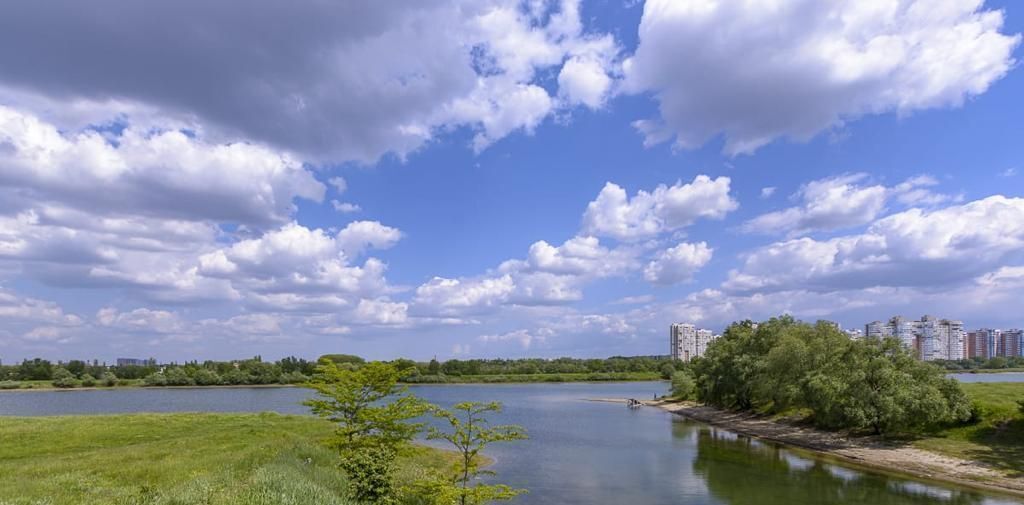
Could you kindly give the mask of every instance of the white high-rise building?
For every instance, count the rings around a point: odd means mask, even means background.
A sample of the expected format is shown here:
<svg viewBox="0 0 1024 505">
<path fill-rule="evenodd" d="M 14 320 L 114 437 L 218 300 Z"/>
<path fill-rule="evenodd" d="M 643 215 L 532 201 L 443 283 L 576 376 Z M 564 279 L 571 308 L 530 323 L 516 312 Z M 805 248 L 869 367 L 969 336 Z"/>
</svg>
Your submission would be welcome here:
<svg viewBox="0 0 1024 505">
<path fill-rule="evenodd" d="M 703 356 L 707 349 L 707 346 L 718 337 L 711 330 L 703 329 L 698 329 L 695 325 L 687 323 L 675 323 L 670 326 L 670 353 L 672 358 L 686 362 L 688 362 L 694 358 Z"/>
<path fill-rule="evenodd" d="M 919 358 L 925 360 L 955 360 L 962 359 L 965 355 L 965 335 L 962 321 L 942 319 L 927 315 L 916 321 L 908 320 L 900 316 L 893 317 L 886 323 L 875 321 L 865 326 L 865 334 L 870 338 L 896 337 L 905 348 L 915 350 Z"/>
</svg>

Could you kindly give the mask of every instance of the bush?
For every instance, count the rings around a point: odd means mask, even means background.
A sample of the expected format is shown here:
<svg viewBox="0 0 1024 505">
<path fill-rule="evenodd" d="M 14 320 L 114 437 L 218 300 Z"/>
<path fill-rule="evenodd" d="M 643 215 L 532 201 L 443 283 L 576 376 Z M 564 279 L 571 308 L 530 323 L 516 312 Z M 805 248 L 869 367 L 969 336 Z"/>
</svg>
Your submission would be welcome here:
<svg viewBox="0 0 1024 505">
<path fill-rule="evenodd" d="M 71 372 L 64 368 L 59 368 L 54 371 L 52 385 L 58 388 L 73 388 L 79 385 L 79 381 L 75 379 Z"/>
<path fill-rule="evenodd" d="M 165 371 L 164 375 L 166 378 L 166 385 L 171 386 L 185 386 L 194 385 L 194 381 L 187 374 L 182 368 L 172 368 Z"/>
<path fill-rule="evenodd" d="M 671 396 L 677 400 L 692 400 L 696 398 L 696 382 L 690 372 L 684 370 L 678 371 L 672 374 L 671 383 Z"/>
<path fill-rule="evenodd" d="M 105 372 L 102 376 L 100 380 L 100 384 L 105 387 L 113 387 L 117 385 L 119 381 L 118 377 L 114 373 L 110 372 Z"/>
<path fill-rule="evenodd" d="M 92 387 L 96 385 L 96 379 L 92 375 L 88 374 L 84 374 L 81 378 L 81 385 L 85 387 Z"/>
<path fill-rule="evenodd" d="M 394 499 L 393 476 L 395 469 L 395 452 L 387 448 L 373 447 L 350 451 L 342 457 L 341 467 L 349 478 L 350 492 L 355 499 L 361 503 L 390 504 L 395 503 Z"/>
<path fill-rule="evenodd" d="M 196 371 L 193 375 L 192 379 L 196 385 L 206 386 L 222 384 L 222 379 L 216 372 L 204 368 Z"/>
<path fill-rule="evenodd" d="M 284 373 L 280 375 L 279 382 L 282 384 L 298 384 L 308 382 L 309 377 L 305 375 L 298 371 L 291 371 L 293 372 Z"/>
<path fill-rule="evenodd" d="M 222 382 L 226 384 L 235 385 L 243 385 L 249 383 L 249 375 L 238 369 L 232 369 L 222 375 Z"/>
<path fill-rule="evenodd" d="M 11 381 L 0 381 L 0 390 L 6 390 L 19 389 L 21 386 L 19 382 L 15 381 Z"/>
<path fill-rule="evenodd" d="M 166 386 L 167 384 L 167 378 L 163 373 L 157 372 L 145 377 L 143 380 L 143 385 L 146 386 L 155 386 L 153 387 Z"/>
</svg>

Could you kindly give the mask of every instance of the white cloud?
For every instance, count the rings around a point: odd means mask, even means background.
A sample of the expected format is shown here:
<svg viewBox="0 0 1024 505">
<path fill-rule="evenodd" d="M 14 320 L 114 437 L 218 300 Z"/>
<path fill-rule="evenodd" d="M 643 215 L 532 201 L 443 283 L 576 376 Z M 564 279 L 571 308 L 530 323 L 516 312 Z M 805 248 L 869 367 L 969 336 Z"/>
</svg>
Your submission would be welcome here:
<svg viewBox="0 0 1024 505">
<path fill-rule="evenodd" d="M 611 182 L 607 183 L 594 201 L 590 202 L 583 217 L 583 232 L 599 236 L 608 236 L 621 240 L 636 240 L 654 237 L 661 233 L 677 230 L 688 226 L 700 218 L 720 219 L 738 207 L 738 203 L 729 195 L 731 180 L 727 177 L 711 178 L 705 175 L 697 175 L 691 183 L 683 184 L 680 180 L 672 186 L 660 185 L 651 193 L 641 190 L 631 200 L 623 188 Z"/>
<path fill-rule="evenodd" d="M 389 249 L 401 239 L 402 233 L 396 228 L 383 225 L 376 221 L 356 221 L 349 224 L 337 234 L 337 242 L 340 249 L 350 258 L 356 258 L 369 248 L 378 249 Z"/>
<path fill-rule="evenodd" d="M 1024 199 L 993 196 L 964 204 L 931 211 L 912 209 L 885 217 L 871 224 L 863 234 L 838 237 L 824 241 L 805 238 L 774 243 L 755 250 L 744 257 L 741 268 L 730 272 L 724 287 L 732 291 L 781 290 L 795 289 L 828 290 L 863 288 L 875 286 L 934 286 L 960 283 L 997 267 L 1011 255 L 1024 252 Z"/>
<path fill-rule="evenodd" d="M 285 222 L 293 210 L 293 201 L 297 197 L 321 202 L 325 188 L 296 160 L 261 146 L 247 143 L 212 144 L 178 131 L 138 131 L 129 126 L 119 134 L 104 134 L 94 131 L 64 132 L 34 116 L 0 105 L 0 187 L 23 192 L 29 203 L 58 201 L 61 207 L 83 211 L 93 216 L 126 214 L 136 218 L 147 217 L 186 221 L 229 221 L 259 226 Z"/>
<path fill-rule="evenodd" d="M 743 224 L 743 231 L 759 233 L 776 233 L 783 232 L 799 234 L 820 230 L 833 230 L 865 224 L 871 222 L 884 210 L 887 196 L 886 188 L 880 185 L 862 186 L 857 184 L 867 178 L 867 174 L 854 174 L 828 178 L 810 182 L 800 189 L 797 195 L 802 201 L 802 205 L 761 215 Z"/>
<path fill-rule="evenodd" d="M 337 200 L 332 200 L 331 203 L 335 211 L 342 213 L 351 213 L 358 212 L 362 210 L 360 206 L 356 204 L 345 202 L 341 202 Z"/>
<path fill-rule="evenodd" d="M 742 229 L 747 232 L 772 234 L 783 233 L 798 235 L 816 231 L 831 231 L 859 226 L 870 223 L 880 216 L 886 209 L 887 201 L 894 200 L 905 206 L 919 206 L 930 207 L 956 199 L 951 196 L 933 192 L 928 188 L 939 184 L 934 178 L 924 175 L 911 178 L 890 188 L 877 184 L 864 184 L 869 175 L 862 173 L 829 177 L 807 183 L 794 195 L 802 201 L 800 206 L 763 214 L 743 224 Z"/>
<path fill-rule="evenodd" d="M 1001 177 L 1013 177 L 1017 175 L 1017 171 L 1016 167 L 1010 167 L 1000 173 Z"/>
<path fill-rule="evenodd" d="M 608 96 L 612 83 L 612 78 L 608 75 L 604 65 L 600 62 L 592 59 L 586 59 L 579 57 L 574 57 L 566 62 L 558 76 L 559 90 L 570 103 L 581 103 L 592 109 L 597 109 L 603 106 Z"/>
<path fill-rule="evenodd" d="M 705 242 L 693 243 L 684 242 L 660 252 L 644 269 L 644 278 L 649 282 L 666 285 L 678 283 L 691 280 L 694 274 L 711 260 L 713 251 Z"/>
<path fill-rule="evenodd" d="M 347 182 L 344 178 L 339 176 L 335 176 L 328 179 L 328 184 L 334 188 L 336 193 L 340 195 L 346 191 L 348 187 Z"/>
<path fill-rule="evenodd" d="M 54 121 L 89 115 L 92 124 L 157 117 L 163 123 L 185 123 L 192 129 L 225 139 L 251 139 L 301 154 L 305 160 L 371 162 L 388 152 L 404 157 L 444 132 L 466 127 L 475 133 L 474 147 L 479 150 L 513 132 L 532 130 L 556 109 L 553 99 L 541 85 L 548 75 L 560 74 L 565 62 L 570 61 L 564 92 L 576 102 L 595 103 L 594 82 L 601 81 L 599 73 L 612 74 L 618 49 L 611 36 L 587 31 L 580 17 L 578 0 L 530 2 L 530 9 L 519 0 L 461 0 L 454 2 L 401 1 L 380 3 L 297 2 L 285 9 L 269 4 L 250 4 L 246 20 L 239 20 L 235 8 L 191 1 L 167 4 L 156 10 L 130 6 L 120 10 L 116 19 L 101 19 L 75 1 L 62 2 L 44 9 L 29 5 L 5 13 L 13 23 L 0 33 L 0 47 L 21 46 L 20 52 L 0 51 L 0 100 L 48 113 Z M 214 37 L 182 40 L 182 32 L 218 34 Z M 161 54 L 160 62 L 139 60 L 136 54 Z M 67 22 L 67 30 L 46 30 L 54 23 Z M 266 38 L 266 25 L 273 25 L 278 38 Z M 586 62 L 586 77 L 580 77 L 579 62 Z"/>
<path fill-rule="evenodd" d="M 760 194 L 762 199 L 766 199 L 771 197 L 772 196 L 773 196 L 777 189 L 776 187 L 764 187 L 763 189 L 762 187 Z"/>
<path fill-rule="evenodd" d="M 778 2 L 711 2 L 704 0 L 647 0 L 639 29 L 640 42 L 636 53 L 623 63 L 627 91 L 653 93 L 660 103 L 660 119 L 636 122 L 648 145 L 674 139 L 676 147 L 696 148 L 721 134 L 725 139 L 724 151 L 730 155 L 750 153 L 780 136 L 801 141 L 859 116 L 895 111 L 902 114 L 937 107 L 959 106 L 965 99 L 983 93 L 1016 64 L 1012 54 L 1021 37 L 1000 34 L 1004 19 L 1002 11 L 982 9 L 982 0 L 900 0 L 882 1 L 798 0 Z"/>
<path fill-rule="evenodd" d="M 549 330 L 542 329 L 537 331 L 520 330 L 499 334 L 494 334 L 482 335 L 477 339 L 481 342 L 486 343 L 509 342 L 507 341 L 517 342 L 524 350 L 541 345 L 545 344 L 548 338 L 554 334 Z"/>
</svg>

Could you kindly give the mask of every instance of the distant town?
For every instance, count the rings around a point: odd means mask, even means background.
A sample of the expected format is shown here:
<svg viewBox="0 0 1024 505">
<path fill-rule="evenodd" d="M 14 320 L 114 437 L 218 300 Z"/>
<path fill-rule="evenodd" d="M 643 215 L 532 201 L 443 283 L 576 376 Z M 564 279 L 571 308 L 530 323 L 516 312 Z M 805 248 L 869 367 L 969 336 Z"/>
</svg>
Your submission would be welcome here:
<svg viewBox="0 0 1024 505">
<path fill-rule="evenodd" d="M 987 359 L 995 357 L 1015 357 L 1024 356 L 1024 330 L 982 328 L 966 332 L 961 320 L 943 319 L 926 315 L 917 320 L 911 320 L 901 316 L 895 316 L 886 321 L 874 321 L 866 324 L 864 329 L 844 329 L 837 323 L 832 323 L 852 339 L 896 337 L 906 349 L 912 349 L 918 358 L 924 361 L 944 360 L 949 361 L 977 358 Z M 699 328 L 691 323 L 675 323 L 670 326 L 670 353 L 672 358 L 686 362 L 705 354 L 708 344 L 721 336 L 708 329 Z"/>
</svg>

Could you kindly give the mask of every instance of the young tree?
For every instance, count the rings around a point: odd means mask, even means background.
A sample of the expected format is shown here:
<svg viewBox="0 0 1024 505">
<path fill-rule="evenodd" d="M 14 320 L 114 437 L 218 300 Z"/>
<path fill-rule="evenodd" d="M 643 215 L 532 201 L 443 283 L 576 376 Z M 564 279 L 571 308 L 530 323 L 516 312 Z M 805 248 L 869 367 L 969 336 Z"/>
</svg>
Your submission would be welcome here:
<svg viewBox="0 0 1024 505">
<path fill-rule="evenodd" d="M 491 426 L 487 418 L 488 414 L 501 412 L 501 404 L 497 402 L 486 403 L 472 402 L 457 403 L 451 412 L 436 406 L 432 410 L 433 415 L 449 423 L 451 431 L 443 431 L 434 427 L 429 428 L 428 440 L 444 440 L 453 445 L 460 456 L 455 468 L 455 474 L 452 478 L 433 482 L 431 492 L 437 504 L 452 505 L 479 505 L 498 500 L 508 500 L 526 491 L 514 489 L 506 485 L 496 484 L 471 483 L 481 475 L 491 475 L 495 473 L 480 469 L 480 453 L 489 443 L 527 439 L 524 428 L 512 425 Z"/>
<path fill-rule="evenodd" d="M 393 366 L 378 362 L 368 363 L 356 369 L 346 366 L 339 366 L 334 360 L 322 359 L 311 382 L 306 384 L 321 396 L 304 402 L 315 414 L 337 424 L 331 445 L 340 451 L 344 461 L 343 466 L 349 477 L 352 494 L 358 500 L 373 503 L 389 503 L 393 496 L 392 477 L 395 459 L 400 450 L 422 430 L 423 424 L 411 421 L 427 412 L 427 403 L 407 393 L 407 387 L 398 384 L 399 372 Z"/>
<path fill-rule="evenodd" d="M 671 380 L 671 396 L 677 400 L 693 400 L 696 396 L 696 383 L 691 373 L 685 369 L 672 373 Z"/>
</svg>

